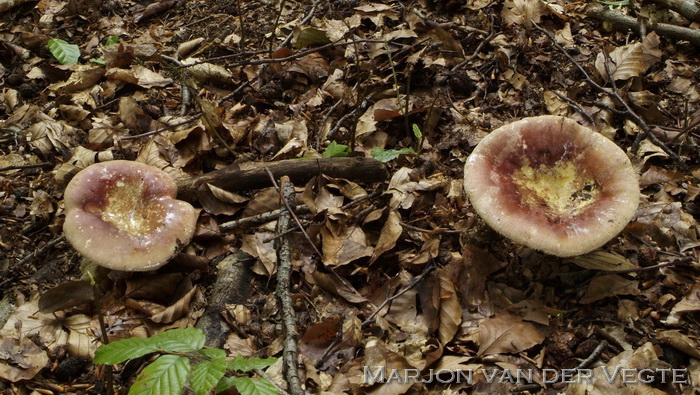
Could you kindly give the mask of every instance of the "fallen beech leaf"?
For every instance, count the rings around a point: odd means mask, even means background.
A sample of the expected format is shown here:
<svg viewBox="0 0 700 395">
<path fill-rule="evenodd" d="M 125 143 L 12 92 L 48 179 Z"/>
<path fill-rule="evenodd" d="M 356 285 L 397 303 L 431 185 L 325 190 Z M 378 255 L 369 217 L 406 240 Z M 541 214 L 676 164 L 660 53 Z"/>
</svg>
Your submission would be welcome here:
<svg viewBox="0 0 700 395">
<path fill-rule="evenodd" d="M 542 16 L 548 13 L 548 10 L 541 0 L 506 0 L 503 5 L 501 16 L 503 17 L 507 24 L 518 24 L 527 26 L 530 25 L 530 21 L 539 22 Z"/>
<path fill-rule="evenodd" d="M 597 250 L 586 254 L 565 259 L 564 262 L 569 262 L 586 269 L 593 270 L 613 271 L 617 270 L 634 269 L 638 267 L 621 255 L 601 250 Z"/>
<path fill-rule="evenodd" d="M 403 229 L 400 223 L 401 218 L 397 211 L 393 210 L 390 210 L 386 221 L 381 229 L 379 239 L 370 260 L 369 264 L 373 263 L 382 254 L 392 249 L 395 245 L 403 230 Z"/>
<path fill-rule="evenodd" d="M 31 379 L 50 362 L 47 353 L 31 341 L 29 337 L 24 337 L 20 340 L 8 337 L 0 340 L 0 355 L 2 356 L 0 360 L 0 378 L 13 382 Z"/>
<path fill-rule="evenodd" d="M 363 303 L 369 301 L 360 294 L 353 286 L 337 275 L 331 274 L 326 274 L 315 270 L 312 274 L 314 281 L 320 288 L 330 293 L 341 297 L 351 303 Z"/>
<path fill-rule="evenodd" d="M 655 335 L 656 340 L 666 344 L 682 352 L 695 359 L 700 359 L 700 344 L 689 337 L 683 334 L 678 330 L 665 330 L 659 332 Z"/>
<path fill-rule="evenodd" d="M 93 288 L 87 280 L 78 280 L 76 281 L 68 281 L 48 290 L 41 295 L 38 304 L 39 308 L 42 313 L 52 313 L 61 310 L 81 305 L 82 304 L 91 302 L 93 299 Z"/>
<path fill-rule="evenodd" d="M 585 293 L 579 301 L 582 304 L 588 304 L 611 296 L 622 295 L 634 295 L 639 293 L 638 286 L 638 282 L 633 280 L 629 280 L 619 275 L 613 274 L 605 275 L 597 276 L 591 280 Z"/>
<path fill-rule="evenodd" d="M 504 353 L 517 353 L 528 349 L 540 343 L 544 340 L 544 335 L 539 331 L 535 325 L 524 321 L 521 317 L 502 311 L 498 311 L 495 317 L 485 319 L 479 326 L 479 350 L 477 354 L 479 356 Z"/>
<path fill-rule="evenodd" d="M 441 268 L 438 272 L 438 276 L 440 291 L 439 320 L 440 324 L 438 330 L 440 343 L 444 345 L 450 342 L 457 332 L 462 321 L 462 309 L 454 282 L 455 278 L 455 269 L 460 269 L 448 266 Z"/>
<path fill-rule="evenodd" d="M 374 253 L 372 248 L 368 246 L 367 238 L 363 230 L 358 226 L 347 226 L 341 225 L 339 231 L 333 232 L 326 226 L 321 229 L 322 241 L 322 248 L 324 264 L 333 267 L 345 265 L 357 259 L 370 256 Z"/>
</svg>

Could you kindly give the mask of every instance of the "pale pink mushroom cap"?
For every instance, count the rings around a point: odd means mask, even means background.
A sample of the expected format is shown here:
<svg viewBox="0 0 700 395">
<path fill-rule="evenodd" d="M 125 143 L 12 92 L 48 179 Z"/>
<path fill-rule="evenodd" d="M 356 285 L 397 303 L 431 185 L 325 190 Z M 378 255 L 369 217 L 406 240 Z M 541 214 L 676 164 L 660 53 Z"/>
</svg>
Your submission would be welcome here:
<svg viewBox="0 0 700 395">
<path fill-rule="evenodd" d="M 66 217 L 63 228 L 66 238 L 77 251 L 97 264 L 114 270 L 131 271 L 146 271 L 158 269 L 177 253 L 179 246 L 189 243 L 194 233 L 198 212 L 187 202 L 176 200 L 177 187 L 173 179 L 160 169 L 138 162 L 116 160 L 91 165 L 78 173 L 69 183 L 64 194 Z"/>
<path fill-rule="evenodd" d="M 520 120 L 497 129 L 485 137 L 472 152 L 465 166 L 464 186 L 470 201 L 476 211 L 490 227 L 516 242 L 555 256 L 566 257 L 584 254 L 602 246 L 617 235 L 633 217 L 638 206 L 640 194 L 637 175 L 625 153 L 614 143 L 600 134 L 567 118 L 556 116 L 540 116 Z"/>
</svg>

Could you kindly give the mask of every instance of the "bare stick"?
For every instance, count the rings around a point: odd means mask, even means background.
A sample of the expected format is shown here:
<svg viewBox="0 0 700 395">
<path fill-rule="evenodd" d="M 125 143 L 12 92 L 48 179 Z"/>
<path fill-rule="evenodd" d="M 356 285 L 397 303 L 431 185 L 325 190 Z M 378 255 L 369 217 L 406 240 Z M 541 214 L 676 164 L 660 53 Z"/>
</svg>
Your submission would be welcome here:
<svg viewBox="0 0 700 395">
<path fill-rule="evenodd" d="M 293 201 L 291 205 L 286 199 L 282 199 L 282 203 L 283 203 L 288 212 L 295 221 L 299 228 L 303 234 L 318 256 L 322 259 L 323 254 L 318 250 L 314 242 L 313 242 L 304 228 L 301 222 L 295 213 L 295 211 L 293 208 Z M 283 193 L 277 183 L 273 174 L 269 168 L 264 168 L 269 176 L 271 181 L 278 192 Z M 289 180 L 289 176 L 283 176 L 283 179 Z M 286 227 L 289 228 L 289 226 Z"/>
<path fill-rule="evenodd" d="M 278 264 L 276 293 L 282 308 L 283 323 L 286 332 L 284 343 L 283 361 L 286 379 L 289 385 L 291 395 L 303 395 L 304 393 L 298 373 L 298 361 L 299 357 L 297 348 L 298 334 L 296 326 L 296 318 L 290 291 L 291 285 L 291 271 L 292 267 L 290 242 L 288 237 L 281 237 L 278 252 Z M 286 176 L 281 179 L 281 188 L 282 200 L 288 211 L 282 212 L 279 218 L 278 225 L 280 232 L 285 232 L 290 225 L 293 212 L 290 208 L 294 203 L 294 187 Z"/>
<path fill-rule="evenodd" d="M 402 289 L 394 295 L 386 298 L 375 310 L 362 324 L 363 327 L 369 325 L 380 311 L 387 305 L 414 287 L 428 275 L 435 267 L 434 265 L 429 265 L 419 276 L 415 277 Z"/>
<path fill-rule="evenodd" d="M 255 164 L 249 169 L 242 170 L 236 164 L 199 176 L 179 181 L 178 186 L 178 195 L 183 199 L 194 200 L 200 187 L 206 188 L 207 183 L 226 190 L 233 191 L 256 189 L 272 185 L 265 169 L 269 169 L 276 179 L 286 174 L 295 183 L 305 183 L 313 177 L 320 174 L 325 174 L 333 177 L 357 180 L 368 183 L 383 181 L 389 176 L 385 165 L 373 158 L 352 157 L 350 158 L 327 158 L 303 160 L 287 160 Z"/>
<path fill-rule="evenodd" d="M 679 40 L 686 40 L 700 47 L 700 29 L 693 29 L 670 24 L 660 23 L 642 23 L 635 18 L 624 15 L 621 13 L 603 6 L 591 5 L 587 10 L 587 15 L 602 20 L 611 22 L 616 29 L 621 30 L 632 30 L 640 34 L 643 29 L 654 31 L 663 36 Z"/>
<path fill-rule="evenodd" d="M 33 164 L 16 165 L 12 165 L 0 168 L 0 172 L 22 169 L 42 168 L 51 167 L 52 165 L 53 164 L 46 162 L 43 163 Z"/>
</svg>

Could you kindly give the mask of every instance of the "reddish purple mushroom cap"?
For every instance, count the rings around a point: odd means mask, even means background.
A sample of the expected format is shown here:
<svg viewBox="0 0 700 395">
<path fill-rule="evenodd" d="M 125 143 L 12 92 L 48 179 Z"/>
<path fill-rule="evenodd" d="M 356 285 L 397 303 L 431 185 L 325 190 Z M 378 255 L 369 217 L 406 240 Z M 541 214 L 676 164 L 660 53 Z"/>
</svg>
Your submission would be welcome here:
<svg viewBox="0 0 700 395">
<path fill-rule="evenodd" d="M 66 217 L 63 228 L 66 238 L 77 251 L 100 266 L 123 271 L 147 271 L 159 268 L 175 255 L 181 246 L 189 243 L 194 233 L 198 212 L 187 202 L 176 200 L 177 186 L 172 178 L 160 169 L 138 162 L 116 160 L 91 165 L 78 173 L 69 183 L 64 194 Z"/>
<path fill-rule="evenodd" d="M 625 153 L 614 143 L 600 134 L 567 118 L 556 116 L 540 116 L 525 119 L 506 125 L 493 131 L 480 142 L 469 157 L 465 166 L 464 186 L 470 201 L 477 213 L 493 229 L 516 242 L 555 256 L 566 257 L 584 254 L 602 246 L 617 235 L 633 217 L 638 206 L 640 194 L 637 175 Z"/>
</svg>

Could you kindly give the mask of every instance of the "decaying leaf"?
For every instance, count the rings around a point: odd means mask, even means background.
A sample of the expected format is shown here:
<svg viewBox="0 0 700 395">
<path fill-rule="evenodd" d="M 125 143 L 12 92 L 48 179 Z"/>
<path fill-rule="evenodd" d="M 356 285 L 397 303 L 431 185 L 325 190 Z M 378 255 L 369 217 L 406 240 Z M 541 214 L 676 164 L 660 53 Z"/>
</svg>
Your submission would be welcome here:
<svg viewBox="0 0 700 395">
<path fill-rule="evenodd" d="M 638 286 L 638 281 L 633 280 L 629 280 L 617 274 L 610 274 L 597 276 L 591 280 L 585 293 L 579 301 L 579 303 L 586 304 L 600 300 L 604 298 L 619 295 L 634 295 L 639 293 Z"/>
<path fill-rule="evenodd" d="M 594 270 L 613 271 L 637 268 L 635 265 L 624 257 L 618 254 L 601 250 L 597 250 L 590 253 L 570 258 L 565 259 L 565 262 L 570 262 L 587 269 Z"/>
<path fill-rule="evenodd" d="M 544 334 L 534 325 L 525 321 L 520 317 L 503 311 L 496 313 L 495 317 L 484 320 L 479 326 L 479 348 L 478 355 L 486 355 L 504 353 L 515 353 L 526 350 L 540 343 L 544 340 Z"/>
<path fill-rule="evenodd" d="M 13 337 L 4 337 L 0 342 L 0 378 L 13 382 L 31 379 L 42 369 L 49 363 L 49 358 L 46 352 L 44 351 L 27 337 L 22 337 L 20 341 Z"/>
<path fill-rule="evenodd" d="M 542 16 L 548 13 L 548 9 L 541 0 L 506 0 L 503 4 L 501 15 L 508 24 L 530 25 L 531 21 L 539 23 Z"/>
</svg>

